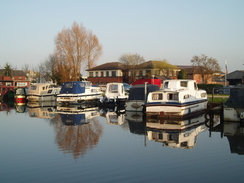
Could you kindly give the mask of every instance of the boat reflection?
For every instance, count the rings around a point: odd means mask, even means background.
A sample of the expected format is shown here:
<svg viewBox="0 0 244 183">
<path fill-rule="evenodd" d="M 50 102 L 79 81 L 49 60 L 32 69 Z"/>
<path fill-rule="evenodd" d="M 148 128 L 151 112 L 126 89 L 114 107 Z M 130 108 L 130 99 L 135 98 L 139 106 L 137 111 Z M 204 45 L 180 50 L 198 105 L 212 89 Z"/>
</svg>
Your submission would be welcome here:
<svg viewBox="0 0 244 183">
<path fill-rule="evenodd" d="M 221 134 L 221 138 L 226 137 L 228 140 L 230 148 L 231 153 L 235 153 L 239 155 L 244 155 L 244 128 L 242 123 L 234 121 L 225 121 L 221 123 L 214 127 L 210 127 L 209 132 L 210 130 L 210 134 L 213 132 L 218 132 Z"/>
<path fill-rule="evenodd" d="M 108 124 L 115 125 L 122 125 L 124 123 L 125 119 L 125 108 L 123 107 L 119 107 L 115 105 L 111 106 L 109 106 L 105 108 L 100 108 L 100 115 L 106 118 Z"/>
<path fill-rule="evenodd" d="M 27 112 L 27 105 L 22 103 L 15 103 L 15 109 L 17 113 L 23 113 Z"/>
<path fill-rule="evenodd" d="M 102 126 L 96 117 L 100 115 L 98 107 L 88 107 L 83 105 L 58 106 L 57 107 L 57 122 L 53 124 L 55 129 L 56 137 L 55 141 L 57 144 L 59 149 L 65 153 L 71 153 L 75 159 L 82 157 L 87 153 L 97 146 L 101 136 L 102 136 L 103 130 Z"/>
<path fill-rule="evenodd" d="M 10 102 L 0 102 L 0 111 L 9 111 L 13 109 L 14 107 L 14 103 Z"/>
<path fill-rule="evenodd" d="M 79 105 L 61 106 L 57 106 L 57 112 L 60 117 L 61 120 L 63 125 L 71 126 L 71 125 L 75 126 L 76 125 L 81 125 L 90 123 L 93 118 L 100 115 L 98 107 L 89 106 L 91 107 L 89 107 L 85 104 L 81 104 L 83 105 Z"/>
<path fill-rule="evenodd" d="M 171 120 L 146 118 L 146 125 L 148 138 L 149 140 L 163 143 L 163 146 L 171 147 L 174 148 L 191 149 L 196 145 L 198 134 L 208 128 L 205 125 L 205 120 L 206 120 L 204 115 L 200 115 L 200 116 L 185 120 Z"/>
<path fill-rule="evenodd" d="M 34 102 L 32 103 L 28 102 L 27 104 L 29 117 L 34 118 L 42 118 L 51 119 L 55 117 L 56 115 L 56 105 L 54 103 L 50 102 Z"/>
<path fill-rule="evenodd" d="M 143 111 L 134 112 L 130 111 L 126 111 L 125 118 L 125 122 L 128 122 L 130 131 L 131 133 L 139 135 L 145 135 L 146 133 L 146 128 L 145 117 L 145 113 L 141 112 Z"/>
</svg>

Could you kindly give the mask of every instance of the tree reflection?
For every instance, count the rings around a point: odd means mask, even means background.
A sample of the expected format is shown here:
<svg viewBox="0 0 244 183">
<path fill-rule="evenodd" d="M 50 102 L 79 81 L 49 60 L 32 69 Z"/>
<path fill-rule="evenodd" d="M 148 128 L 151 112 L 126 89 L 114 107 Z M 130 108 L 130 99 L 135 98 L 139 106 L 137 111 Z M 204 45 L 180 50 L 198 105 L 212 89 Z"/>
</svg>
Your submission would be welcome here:
<svg viewBox="0 0 244 183">
<path fill-rule="evenodd" d="M 64 153 L 72 153 L 74 158 L 74 159 L 78 159 L 80 155 L 81 156 L 83 157 L 87 152 L 88 151 L 93 149 L 93 147 L 97 145 L 99 141 L 100 136 L 101 136 L 103 131 L 102 126 L 96 118 L 91 119 L 89 124 L 80 125 L 74 126 L 69 126 L 63 125 L 61 120 L 59 116 L 58 122 L 55 125 L 56 138 L 55 141 L 57 143 L 60 150 L 64 151 Z M 58 118 L 59 114 L 57 117 Z"/>
</svg>

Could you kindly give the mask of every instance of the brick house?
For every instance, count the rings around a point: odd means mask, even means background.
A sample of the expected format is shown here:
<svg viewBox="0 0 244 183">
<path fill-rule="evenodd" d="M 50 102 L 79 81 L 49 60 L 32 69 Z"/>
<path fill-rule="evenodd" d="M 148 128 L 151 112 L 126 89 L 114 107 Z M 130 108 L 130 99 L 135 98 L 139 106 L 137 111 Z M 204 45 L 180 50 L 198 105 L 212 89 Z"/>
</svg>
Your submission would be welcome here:
<svg viewBox="0 0 244 183">
<path fill-rule="evenodd" d="M 106 63 L 99 66 L 94 67 L 86 70 L 88 72 L 88 76 L 87 80 L 91 81 L 93 84 L 100 85 L 105 85 L 110 82 L 123 82 L 123 70 L 124 66 L 122 63 L 116 62 L 109 62 L 111 63 Z"/>
<path fill-rule="evenodd" d="M 85 71 L 88 71 L 88 78 L 86 78 L 94 84 L 100 85 L 104 85 L 110 82 L 120 82 L 131 83 L 138 79 L 143 78 L 149 78 L 156 77 L 160 79 L 164 79 L 166 78 L 173 79 L 177 79 L 180 71 L 182 69 L 186 70 L 187 74 L 187 79 L 193 79 L 197 81 L 197 83 L 203 83 L 203 79 L 201 75 L 198 73 L 198 69 L 197 68 L 192 66 L 193 65 L 173 65 L 167 64 L 166 70 L 162 64 L 162 61 L 153 61 L 151 60 L 140 64 L 133 69 L 129 69 L 126 73 L 125 65 L 119 62 L 116 62 L 106 63 L 87 70 Z M 207 75 L 204 79 L 209 83 L 213 83 L 212 78 L 212 76 L 207 78 Z M 134 74 L 134 77 L 131 76 Z"/>
<path fill-rule="evenodd" d="M 4 76 L 5 69 L 0 69 L 0 86 L 8 86 L 16 88 L 19 87 L 29 87 L 30 85 L 30 81 L 27 80 L 27 77 L 25 73 L 21 70 L 11 70 L 11 76 Z"/>
</svg>

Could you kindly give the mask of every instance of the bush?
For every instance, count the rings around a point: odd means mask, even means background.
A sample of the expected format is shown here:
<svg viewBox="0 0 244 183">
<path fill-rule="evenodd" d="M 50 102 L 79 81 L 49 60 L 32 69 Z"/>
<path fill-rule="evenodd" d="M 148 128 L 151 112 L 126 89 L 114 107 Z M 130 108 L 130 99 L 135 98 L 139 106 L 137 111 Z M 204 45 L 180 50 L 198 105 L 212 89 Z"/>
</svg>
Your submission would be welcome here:
<svg viewBox="0 0 244 183">
<path fill-rule="evenodd" d="M 199 89 L 207 90 L 205 91 L 210 94 L 211 94 L 213 90 L 213 88 L 218 87 L 223 87 L 223 85 L 219 84 L 197 84 Z"/>
</svg>

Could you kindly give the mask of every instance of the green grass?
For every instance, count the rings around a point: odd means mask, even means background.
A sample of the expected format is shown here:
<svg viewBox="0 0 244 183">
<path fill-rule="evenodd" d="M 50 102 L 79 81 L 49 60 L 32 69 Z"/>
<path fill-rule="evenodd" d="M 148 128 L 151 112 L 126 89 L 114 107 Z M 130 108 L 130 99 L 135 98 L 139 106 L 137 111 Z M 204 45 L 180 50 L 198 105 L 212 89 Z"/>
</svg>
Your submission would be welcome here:
<svg viewBox="0 0 244 183">
<path fill-rule="evenodd" d="M 209 102 L 213 102 L 220 103 L 221 102 L 225 103 L 229 97 L 229 95 L 216 95 L 212 96 L 212 94 L 208 94 L 208 100 Z"/>
</svg>

